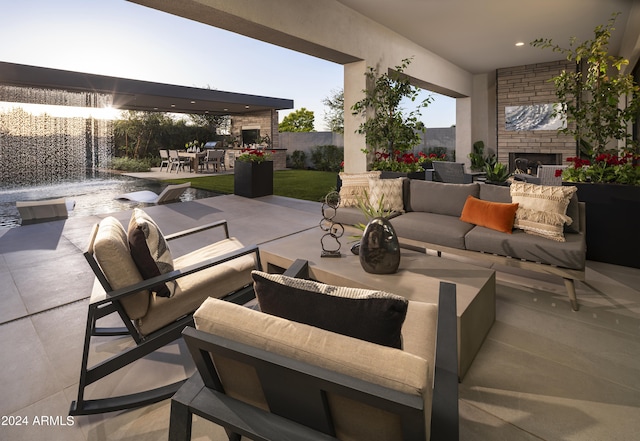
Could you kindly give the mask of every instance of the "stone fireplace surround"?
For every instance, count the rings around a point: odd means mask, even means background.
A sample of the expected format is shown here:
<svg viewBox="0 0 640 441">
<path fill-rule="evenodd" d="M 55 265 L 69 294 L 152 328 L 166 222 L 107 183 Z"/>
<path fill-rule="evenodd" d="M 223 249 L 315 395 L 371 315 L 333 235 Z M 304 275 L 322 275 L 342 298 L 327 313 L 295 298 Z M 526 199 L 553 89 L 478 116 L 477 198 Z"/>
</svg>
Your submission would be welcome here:
<svg viewBox="0 0 640 441">
<path fill-rule="evenodd" d="M 555 130 L 507 130 L 505 114 L 506 107 L 556 103 L 555 88 L 551 79 L 563 70 L 575 69 L 575 64 L 566 60 L 560 60 L 554 62 L 542 63 L 498 69 L 496 73 L 497 115 L 497 157 L 498 161 L 508 166 L 510 172 L 515 171 L 515 158 L 526 158 L 532 169 L 531 173 L 535 175 L 538 164 L 561 165 L 566 165 L 568 157 L 576 156 L 577 147 L 575 139 L 571 135 L 559 133 Z"/>
</svg>

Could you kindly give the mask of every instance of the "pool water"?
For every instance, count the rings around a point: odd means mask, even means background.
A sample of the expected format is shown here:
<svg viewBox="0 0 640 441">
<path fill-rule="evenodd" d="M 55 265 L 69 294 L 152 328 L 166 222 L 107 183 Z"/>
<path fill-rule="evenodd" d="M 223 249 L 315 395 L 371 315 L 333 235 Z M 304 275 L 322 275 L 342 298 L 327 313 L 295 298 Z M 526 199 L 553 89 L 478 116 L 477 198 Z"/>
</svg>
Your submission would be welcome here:
<svg viewBox="0 0 640 441">
<path fill-rule="evenodd" d="M 21 220 L 15 201 L 24 201 L 60 198 L 73 199 L 76 204 L 74 210 L 69 212 L 69 217 L 94 215 L 129 210 L 135 207 L 142 207 L 152 205 L 150 204 L 115 199 L 119 195 L 135 191 L 150 190 L 158 194 L 165 188 L 167 184 L 157 181 L 129 177 L 123 175 L 104 173 L 96 173 L 85 180 L 29 187 L 0 188 L 0 228 L 11 228 L 20 226 Z M 219 194 L 203 190 L 188 188 L 181 197 L 181 201 L 187 201 L 215 196 Z"/>
</svg>

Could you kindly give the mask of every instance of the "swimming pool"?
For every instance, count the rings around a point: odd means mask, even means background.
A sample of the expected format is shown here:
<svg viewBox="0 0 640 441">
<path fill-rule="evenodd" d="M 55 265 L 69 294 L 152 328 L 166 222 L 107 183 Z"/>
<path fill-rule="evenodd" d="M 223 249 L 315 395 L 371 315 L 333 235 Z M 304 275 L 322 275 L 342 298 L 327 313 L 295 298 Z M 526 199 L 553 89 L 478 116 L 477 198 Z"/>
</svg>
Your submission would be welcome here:
<svg viewBox="0 0 640 441">
<path fill-rule="evenodd" d="M 151 205 L 131 201 L 114 199 L 120 194 L 143 190 L 150 190 L 159 194 L 167 184 L 157 181 L 135 178 L 123 175 L 99 172 L 93 173 L 84 180 L 28 187 L 0 188 L 0 228 L 11 228 L 20 226 L 21 219 L 15 204 L 16 201 L 51 199 L 63 197 L 69 199 L 73 199 L 76 203 L 74 210 L 69 212 L 69 217 L 84 216 L 117 212 Z M 181 201 L 186 201 L 216 196 L 217 193 L 196 189 L 189 187 L 181 197 Z"/>
</svg>

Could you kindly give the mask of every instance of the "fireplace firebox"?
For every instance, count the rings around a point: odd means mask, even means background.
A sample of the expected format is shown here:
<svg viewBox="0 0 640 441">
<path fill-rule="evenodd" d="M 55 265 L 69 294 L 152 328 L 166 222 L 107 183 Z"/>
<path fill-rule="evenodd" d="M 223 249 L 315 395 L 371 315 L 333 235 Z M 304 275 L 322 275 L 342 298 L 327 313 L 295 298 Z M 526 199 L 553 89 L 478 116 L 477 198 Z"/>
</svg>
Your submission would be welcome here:
<svg viewBox="0 0 640 441">
<path fill-rule="evenodd" d="M 527 153 L 509 152 L 509 170 L 512 174 L 516 169 L 516 161 L 523 172 L 535 175 L 537 172 L 538 165 L 562 165 L 562 154 L 558 153 Z M 527 167 L 524 169 L 521 167 Z"/>
</svg>

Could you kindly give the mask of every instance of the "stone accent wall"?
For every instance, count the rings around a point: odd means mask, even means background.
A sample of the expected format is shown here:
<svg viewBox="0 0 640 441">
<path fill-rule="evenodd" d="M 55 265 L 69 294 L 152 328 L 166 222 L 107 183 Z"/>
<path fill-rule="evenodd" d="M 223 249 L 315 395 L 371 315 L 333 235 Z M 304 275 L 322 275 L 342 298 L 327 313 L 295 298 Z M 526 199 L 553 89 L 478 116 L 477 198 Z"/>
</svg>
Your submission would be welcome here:
<svg viewBox="0 0 640 441">
<path fill-rule="evenodd" d="M 509 165 L 509 153 L 525 153 L 562 154 L 562 164 L 566 164 L 566 157 L 576 156 L 576 142 L 571 135 L 558 134 L 556 130 L 506 131 L 505 126 L 505 106 L 513 106 L 556 103 L 554 84 L 549 80 L 564 70 L 575 69 L 575 64 L 566 60 L 561 61 L 497 69 L 497 153 L 499 162 Z"/>
<path fill-rule="evenodd" d="M 242 128 L 259 128 L 261 137 L 268 135 L 271 140 L 271 147 L 275 149 L 279 148 L 278 117 L 278 111 L 273 109 L 264 111 L 231 116 L 231 134 L 239 140 L 241 140 Z"/>
</svg>

